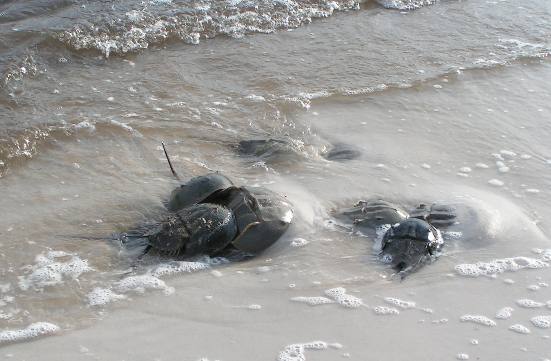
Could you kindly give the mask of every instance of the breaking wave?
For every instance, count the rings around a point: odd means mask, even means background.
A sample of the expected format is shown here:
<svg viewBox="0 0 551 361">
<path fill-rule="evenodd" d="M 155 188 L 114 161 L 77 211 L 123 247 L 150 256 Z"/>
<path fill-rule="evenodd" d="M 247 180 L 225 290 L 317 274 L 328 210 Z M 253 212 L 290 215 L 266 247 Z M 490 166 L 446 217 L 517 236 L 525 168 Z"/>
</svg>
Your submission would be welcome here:
<svg viewBox="0 0 551 361">
<path fill-rule="evenodd" d="M 228 1 L 191 1 L 184 6 L 167 1 L 148 2 L 142 8 L 129 10 L 123 13 L 111 12 L 98 22 L 79 24 L 55 35 L 57 39 L 75 50 L 87 49 L 98 50 L 107 57 L 113 54 L 122 54 L 148 48 L 151 44 L 160 43 L 169 39 L 179 39 L 190 44 L 198 44 L 201 39 L 213 38 L 218 35 L 226 35 L 232 37 L 240 37 L 248 33 L 270 33 L 280 29 L 296 28 L 310 22 L 315 18 L 329 17 L 334 11 L 357 10 L 360 6 L 360 0 L 315 1 L 271 0 L 248 1 L 230 0 Z"/>
</svg>

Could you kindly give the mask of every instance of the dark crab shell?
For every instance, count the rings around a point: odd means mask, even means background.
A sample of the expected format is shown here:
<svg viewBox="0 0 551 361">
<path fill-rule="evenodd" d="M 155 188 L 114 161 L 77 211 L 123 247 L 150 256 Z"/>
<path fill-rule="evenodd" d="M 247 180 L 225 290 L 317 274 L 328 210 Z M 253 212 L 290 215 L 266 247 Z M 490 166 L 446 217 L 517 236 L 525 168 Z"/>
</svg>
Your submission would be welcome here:
<svg viewBox="0 0 551 361">
<path fill-rule="evenodd" d="M 348 220 L 352 220 L 353 224 L 358 227 L 365 227 L 369 229 L 374 229 L 379 226 L 386 224 L 396 224 L 408 218 L 408 213 L 399 206 L 382 200 L 374 200 L 370 201 L 359 201 L 357 204 L 350 208 L 340 210 L 337 215 L 338 218 L 344 218 Z"/>
<path fill-rule="evenodd" d="M 458 213 L 457 206 L 452 204 L 447 204 L 433 203 L 430 207 L 425 204 L 420 204 L 416 209 L 411 212 L 411 218 L 417 218 L 422 219 L 437 227 L 446 227 L 452 225 L 456 223 L 457 213 Z"/>
<path fill-rule="evenodd" d="M 439 231 L 434 226 L 423 220 L 416 218 L 409 218 L 393 226 L 384 234 L 382 248 L 383 246 L 383 250 L 388 243 L 400 241 L 402 239 L 409 239 L 425 243 L 431 247 L 441 245 L 443 242 Z"/>
<path fill-rule="evenodd" d="M 245 202 L 250 211 L 245 213 L 242 209 L 235 212 L 238 224 L 240 228 L 240 233 L 232 243 L 237 249 L 252 253 L 257 253 L 269 247 L 274 243 L 286 232 L 293 218 L 294 214 L 292 207 L 285 198 L 275 193 L 263 188 L 250 188 L 247 197 L 254 200 L 253 202 Z M 257 216 L 257 220 L 249 223 L 243 228 L 246 222 L 247 218 L 246 214 L 251 215 L 251 212 Z"/>
<path fill-rule="evenodd" d="M 326 160 L 333 161 L 342 161 L 353 160 L 358 158 L 362 155 L 361 151 L 357 148 L 353 146 L 343 143 L 336 143 L 328 150 L 322 153 L 322 155 Z"/>
<path fill-rule="evenodd" d="M 233 182 L 220 173 L 211 173 L 193 178 L 172 191 L 167 207 L 171 211 L 176 211 L 204 201 L 208 197 L 217 192 L 233 186 Z"/>
<path fill-rule="evenodd" d="M 236 148 L 237 151 L 240 155 L 248 157 L 258 158 L 270 164 L 275 164 L 302 161 L 306 155 L 302 142 L 284 138 L 265 138 L 263 139 L 258 139 L 244 140 L 240 141 Z"/>
<path fill-rule="evenodd" d="M 416 218 L 409 218 L 390 228 L 383 237 L 382 244 L 382 257 L 384 261 L 392 264 L 394 268 L 403 273 L 411 271 L 419 267 L 439 250 L 443 244 L 443 240 L 440 233 L 435 227 L 423 220 Z"/>
<path fill-rule="evenodd" d="M 215 254 L 228 246 L 237 234 L 237 224 L 233 212 L 225 207 L 213 204 L 203 203 L 188 207 L 168 216 L 167 219 L 161 222 L 145 234 L 151 247 L 161 252 L 173 254 L 178 254 L 182 253 L 187 256 L 191 256 L 203 253 L 208 254 Z"/>
<path fill-rule="evenodd" d="M 266 249 L 278 240 L 288 228 L 293 217 L 293 210 L 290 204 L 282 197 L 275 193 L 263 188 L 258 188 L 230 187 L 209 197 L 204 201 L 222 204 L 232 210 L 235 216 L 238 229 L 238 234 L 232 244 L 237 249 L 250 253 L 258 253 Z"/>
</svg>

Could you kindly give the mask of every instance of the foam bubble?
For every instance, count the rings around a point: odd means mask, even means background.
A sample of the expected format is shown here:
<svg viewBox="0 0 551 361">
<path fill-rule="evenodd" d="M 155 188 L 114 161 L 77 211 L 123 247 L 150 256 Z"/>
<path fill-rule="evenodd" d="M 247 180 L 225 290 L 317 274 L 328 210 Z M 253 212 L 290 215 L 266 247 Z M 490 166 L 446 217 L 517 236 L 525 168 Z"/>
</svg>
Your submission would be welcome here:
<svg viewBox="0 0 551 361">
<path fill-rule="evenodd" d="M 525 308 L 540 308 L 546 305 L 545 304 L 540 302 L 539 302 L 529 299 L 520 299 L 516 301 L 517 305 L 518 305 Z"/>
<path fill-rule="evenodd" d="M 510 158 L 516 157 L 518 155 L 514 152 L 509 150 L 501 150 L 500 153 L 501 154 L 504 156 L 506 156 Z"/>
<path fill-rule="evenodd" d="M 294 214 L 292 210 L 287 210 L 285 214 L 282 216 L 280 220 L 285 223 L 291 223 L 292 220 L 294 216 Z"/>
<path fill-rule="evenodd" d="M 291 301 L 305 303 L 311 306 L 315 306 L 320 305 L 334 303 L 334 301 L 328 298 L 319 296 L 320 297 L 308 297 L 298 296 L 300 297 L 295 297 L 291 298 Z"/>
<path fill-rule="evenodd" d="M 538 291 L 540 288 L 540 286 L 536 284 L 531 285 L 527 286 L 527 289 L 531 291 Z"/>
<path fill-rule="evenodd" d="M 161 264 L 151 271 L 151 275 L 154 277 L 163 277 L 172 275 L 180 273 L 189 273 L 207 269 L 211 266 L 207 263 L 199 262 L 173 261 L 172 262 Z"/>
<path fill-rule="evenodd" d="M 488 185 L 489 184 L 493 186 L 500 187 L 504 185 L 504 182 L 500 180 L 493 178 L 495 179 L 491 179 L 488 181 Z"/>
<path fill-rule="evenodd" d="M 514 310 L 513 308 L 509 307 L 504 307 L 496 312 L 495 318 L 500 319 L 504 319 L 502 320 L 508 319 L 512 317 L 512 313 Z"/>
<path fill-rule="evenodd" d="M 463 235 L 463 233 L 459 231 L 445 231 L 441 233 L 443 234 L 442 235 L 445 240 L 454 240 L 461 239 Z"/>
<path fill-rule="evenodd" d="M 401 312 L 397 309 L 392 307 L 381 306 L 377 306 L 372 310 L 378 315 L 399 315 L 400 313 Z"/>
<path fill-rule="evenodd" d="M 305 352 L 307 350 L 324 350 L 328 348 L 327 343 L 322 341 L 312 341 L 314 342 L 304 343 L 292 344 L 285 347 L 284 350 L 279 353 L 277 360 L 280 361 L 306 361 Z"/>
<path fill-rule="evenodd" d="M 497 325 L 494 321 L 487 317 L 482 315 L 473 315 L 467 314 L 460 317 L 460 321 L 463 322 L 469 322 L 478 324 L 490 327 L 493 327 Z"/>
<path fill-rule="evenodd" d="M 343 295 L 346 294 L 346 289 L 342 287 L 338 287 L 330 289 L 329 289 L 324 292 L 327 296 L 331 298 L 335 298 Z"/>
<path fill-rule="evenodd" d="M 531 333 L 529 329 L 526 327 L 520 324 L 514 324 L 509 327 L 509 330 L 522 334 L 529 334 Z"/>
<path fill-rule="evenodd" d="M 27 340 L 38 337 L 43 336 L 54 334 L 60 330 L 58 326 L 54 324 L 46 322 L 37 322 L 30 325 L 24 329 L 14 330 L 6 330 L 0 332 L 0 344 L 17 342 Z"/>
<path fill-rule="evenodd" d="M 23 290 L 27 290 L 31 288 L 38 289 L 42 289 L 47 286 L 53 286 L 63 283 L 65 279 L 69 278 L 76 281 L 82 273 L 88 272 L 94 270 L 88 265 L 88 261 L 82 259 L 76 255 L 59 251 L 50 251 L 45 254 L 38 254 L 35 259 L 36 264 L 29 268 L 33 271 L 25 277 L 19 277 L 19 287 Z"/>
<path fill-rule="evenodd" d="M 213 270 L 209 273 L 213 276 L 219 278 L 223 276 L 223 273 L 217 270 Z"/>
<path fill-rule="evenodd" d="M 272 271 L 272 267 L 268 266 L 260 266 L 256 268 L 256 273 L 260 274 L 265 273 Z"/>
<path fill-rule="evenodd" d="M 87 129 L 90 131 L 91 131 L 95 130 L 95 125 L 87 121 L 82 121 L 74 125 L 74 128 L 77 129 Z"/>
<path fill-rule="evenodd" d="M 293 239 L 290 245 L 293 247 L 303 247 L 310 243 L 308 240 L 301 238 L 297 238 Z"/>
<path fill-rule="evenodd" d="M 109 289 L 104 288 L 96 287 L 87 295 L 88 299 L 88 304 L 91 306 L 102 306 L 115 301 L 121 300 L 126 298 L 126 296 L 116 293 Z"/>
<path fill-rule="evenodd" d="M 115 283 L 115 287 L 116 291 L 123 293 L 132 292 L 144 293 L 148 289 L 156 289 L 163 290 L 165 294 L 169 295 L 174 292 L 174 288 L 167 286 L 165 282 L 158 278 L 151 275 L 139 275 L 135 276 L 130 276 L 122 280 Z"/>
<path fill-rule="evenodd" d="M 472 168 L 468 167 L 462 167 L 458 170 L 460 170 L 460 172 L 464 173 L 468 173 L 472 172 Z"/>
<path fill-rule="evenodd" d="M 363 303 L 361 299 L 351 295 L 345 294 L 345 295 L 335 298 L 335 301 L 340 305 L 349 308 L 357 308 L 363 305 Z"/>
<path fill-rule="evenodd" d="M 472 277 L 489 276 L 507 271 L 514 272 L 523 269 L 537 269 L 549 267 L 548 263 L 541 260 L 527 257 L 515 257 L 513 258 L 497 259 L 490 262 L 480 262 L 473 264 L 460 264 L 455 267 L 455 271 L 462 276 Z"/>
<path fill-rule="evenodd" d="M 460 353 L 456 355 L 456 358 L 459 360 L 467 360 L 469 359 L 469 355 L 464 353 Z"/>
<path fill-rule="evenodd" d="M 479 343 L 480 342 L 476 339 L 471 339 L 470 342 L 472 345 L 478 345 Z"/>
<path fill-rule="evenodd" d="M 363 305 L 363 301 L 361 299 L 351 295 L 346 294 L 346 289 L 341 287 L 336 287 L 338 288 L 329 289 L 325 291 L 325 295 L 333 299 L 340 305 L 349 308 L 357 308 Z"/>
<path fill-rule="evenodd" d="M 327 349 L 328 347 L 327 343 L 322 341 L 311 341 L 313 342 L 304 343 L 303 345 L 305 349 L 320 350 Z"/>
<path fill-rule="evenodd" d="M 546 328 L 551 328 L 551 315 L 540 315 L 534 317 L 530 319 L 533 325 L 539 328 L 543 328 L 548 329 Z"/>
<path fill-rule="evenodd" d="M 403 309 L 408 309 L 416 307 L 416 303 L 412 301 L 407 301 L 396 298 L 388 297 L 383 299 L 385 300 L 384 301 L 390 304 L 394 305 Z"/>
<path fill-rule="evenodd" d="M 391 228 L 391 224 L 382 224 L 384 225 L 377 226 L 375 230 L 376 232 L 376 236 L 375 241 L 373 245 L 373 249 L 377 251 L 380 251 L 382 247 L 382 241 L 387 231 Z"/>
<path fill-rule="evenodd" d="M 483 169 L 487 169 L 490 167 L 487 164 L 483 163 L 477 163 L 474 165 L 478 168 Z"/>
<path fill-rule="evenodd" d="M 246 100 L 247 99 L 254 102 L 261 102 L 265 101 L 265 98 L 262 96 L 257 95 L 253 94 L 249 94 L 251 95 L 246 96 Z"/>
</svg>

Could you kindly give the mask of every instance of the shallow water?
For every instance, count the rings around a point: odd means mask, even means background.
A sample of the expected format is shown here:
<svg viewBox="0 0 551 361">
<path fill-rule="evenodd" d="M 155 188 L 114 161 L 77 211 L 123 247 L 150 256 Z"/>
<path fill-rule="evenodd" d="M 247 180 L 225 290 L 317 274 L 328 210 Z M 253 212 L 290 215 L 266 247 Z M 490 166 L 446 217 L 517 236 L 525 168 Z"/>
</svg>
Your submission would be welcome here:
<svg viewBox="0 0 551 361">
<path fill-rule="evenodd" d="M 333 359 L 337 357 L 391 359 L 451 359 L 463 357 L 506 360 L 550 358 L 548 329 L 530 319 L 551 314 L 549 219 L 551 177 L 549 63 L 551 9 L 546 1 L 522 2 L 444 1 L 408 12 L 387 9 L 375 3 L 230 2 L 5 2 L 0 7 L 0 65 L 4 76 L 0 93 L 0 275 L 0 330 L 22 330 L 39 321 L 57 326 L 0 334 L 0 344 L 52 333 L 62 335 L 2 349 L 15 359 L 42 359 L 61 347 L 72 359 L 221 359 Z M 112 234 L 162 214 L 164 200 L 177 182 L 172 179 L 159 143 L 164 139 L 180 174 L 187 177 L 218 169 L 242 185 L 262 185 L 286 195 L 296 208 L 296 221 L 287 234 L 274 246 L 252 261 L 229 264 L 219 259 L 199 259 L 194 263 L 172 263 L 152 257 L 132 269 L 133 260 L 109 240 Z M 400 282 L 376 258 L 372 239 L 334 225 L 332 213 L 361 199 L 377 197 L 408 205 L 437 201 L 461 203 L 476 211 L 477 218 L 459 226 L 464 236 L 448 242 L 439 260 Z M 239 140 L 278 135 L 292 140 L 300 152 L 297 158 L 272 162 L 240 157 L 235 150 Z M 329 162 L 319 155 L 338 142 L 361 149 L 361 158 L 346 162 Z M 473 322 L 467 315 L 483 315 L 497 324 L 488 327 Z M 414 309 L 402 308 L 387 297 L 414 301 Z M 508 320 L 493 317 L 503 307 L 515 308 Z M 329 343 L 298 346 L 286 351 L 284 346 L 318 340 Z M 184 350 L 174 351 L 182 334 L 186 335 Z M 395 347 L 397 331 L 404 334 L 403 347 Z M 135 345 L 135 340 L 154 339 L 153 346 Z M 325 291 L 338 287 L 347 288 L 345 296 Z M 425 2 L 393 2 L 404 7 Z M 318 301 L 331 303 L 314 306 L 305 303 Z M 420 333 L 428 344 L 419 345 Z M 245 347 L 242 340 L 255 339 Z"/>
</svg>

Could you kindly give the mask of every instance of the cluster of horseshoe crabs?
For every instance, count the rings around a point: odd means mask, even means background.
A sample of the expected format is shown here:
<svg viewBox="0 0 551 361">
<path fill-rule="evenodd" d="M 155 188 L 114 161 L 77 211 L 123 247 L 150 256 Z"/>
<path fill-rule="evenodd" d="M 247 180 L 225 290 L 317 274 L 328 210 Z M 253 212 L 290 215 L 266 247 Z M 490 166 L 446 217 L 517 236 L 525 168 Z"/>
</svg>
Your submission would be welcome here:
<svg viewBox="0 0 551 361">
<path fill-rule="evenodd" d="M 230 179 L 219 173 L 209 173 L 189 180 L 172 191 L 167 206 L 169 214 L 162 220 L 122 234 L 120 238 L 121 243 L 127 248 L 143 247 L 144 253 L 154 250 L 163 255 L 189 257 L 202 254 L 211 255 L 222 255 L 237 252 L 243 255 L 255 255 L 266 249 L 278 240 L 288 228 L 293 218 L 293 210 L 289 202 L 282 196 L 263 188 L 249 188 L 236 186 Z M 164 149 L 173 174 L 178 177 Z"/>
<path fill-rule="evenodd" d="M 458 213 L 464 213 L 469 210 L 462 210 L 456 205 L 434 204 L 430 206 L 422 204 L 408 213 L 402 206 L 381 200 L 374 200 L 370 201 L 360 201 L 350 208 L 342 209 L 336 212 L 335 216 L 338 220 L 350 223 L 357 229 L 365 234 L 375 236 L 378 230 L 385 232 L 378 235 L 381 239 L 380 250 L 380 259 L 384 262 L 390 264 L 402 277 L 415 270 L 424 264 L 435 259 L 444 244 L 444 239 L 440 230 L 446 230 L 458 223 L 457 219 Z"/>
<path fill-rule="evenodd" d="M 293 218 L 293 209 L 285 198 L 264 188 L 249 188 L 236 186 L 230 179 L 219 173 L 211 173 L 193 178 L 174 189 L 167 204 L 168 214 L 163 220 L 122 234 L 120 241 L 125 247 L 142 246 L 144 253 L 153 250 L 163 255 L 189 257 L 201 254 L 218 255 L 238 254 L 243 255 L 256 255 L 272 245 L 286 232 Z M 457 224 L 458 210 L 456 206 L 439 204 L 426 205 L 422 204 L 408 212 L 401 206 L 383 200 L 360 201 L 352 207 L 339 210 L 335 214 L 335 218 L 348 223 L 365 234 L 375 234 L 377 230 L 383 229 L 380 248 L 380 260 L 391 265 L 402 277 L 436 258 L 444 243 L 441 231 Z M 237 149 L 241 154 L 258 157 L 275 157 L 297 152 L 292 143 L 279 139 L 242 140 Z M 342 145 L 337 145 L 327 152 L 326 159 L 335 160 L 349 160 L 359 156 L 358 150 Z M 163 143 L 163 148 L 172 173 L 178 178 Z M 460 209 L 461 215 L 465 216 L 466 212 Z"/>
</svg>

